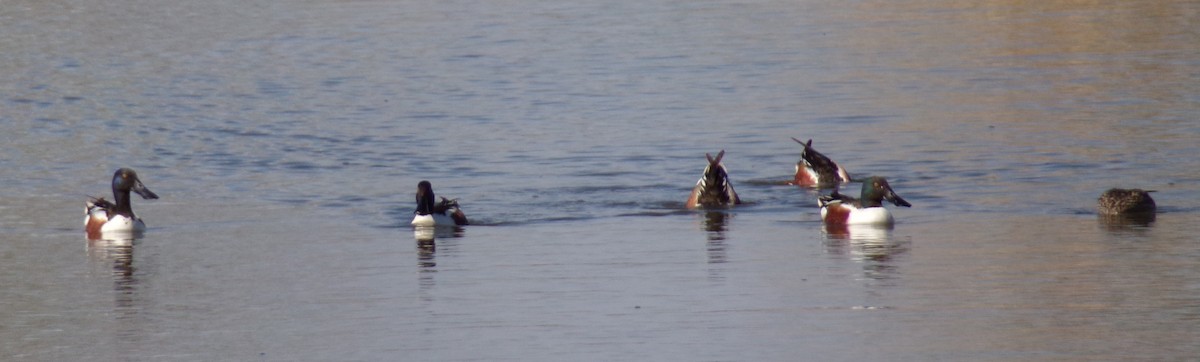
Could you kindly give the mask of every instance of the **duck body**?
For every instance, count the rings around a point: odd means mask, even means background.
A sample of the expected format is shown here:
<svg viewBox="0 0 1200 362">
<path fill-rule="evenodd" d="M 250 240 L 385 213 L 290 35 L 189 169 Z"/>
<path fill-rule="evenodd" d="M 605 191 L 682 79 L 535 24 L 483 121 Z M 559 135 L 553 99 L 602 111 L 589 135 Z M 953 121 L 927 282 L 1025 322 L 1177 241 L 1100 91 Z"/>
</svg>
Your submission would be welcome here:
<svg viewBox="0 0 1200 362">
<path fill-rule="evenodd" d="M 793 184 L 798 186 L 819 188 L 834 187 L 840 184 L 850 182 L 850 178 L 847 171 L 829 158 L 812 148 L 812 139 L 805 142 L 792 138 L 796 142 L 804 146 L 800 161 L 796 164 Z"/>
<path fill-rule="evenodd" d="M 830 205 L 821 208 L 821 215 L 823 220 L 828 224 L 861 225 L 894 225 L 894 218 L 888 209 L 881 207 L 860 208 L 856 201 L 839 200 Z"/>
<path fill-rule="evenodd" d="M 87 202 L 85 222 L 85 229 L 89 235 L 102 233 L 125 232 L 143 232 L 145 229 L 145 224 L 140 218 L 117 214 L 113 215 L 110 219 L 108 212 L 115 205 L 102 198 L 97 198 Z"/>
<path fill-rule="evenodd" d="M 890 226 L 894 224 L 894 219 L 889 210 L 883 207 L 882 201 L 887 200 L 898 206 L 911 207 L 911 204 L 896 194 L 884 178 L 880 177 L 872 177 L 864 181 L 861 198 L 855 198 L 841 194 L 835 189 L 831 195 L 822 196 L 818 200 L 823 222 L 828 225 L 871 225 Z"/>
<path fill-rule="evenodd" d="M 1152 214 L 1156 212 L 1156 203 L 1150 195 L 1155 190 L 1127 189 L 1113 188 L 1104 192 L 1098 200 L 1097 211 L 1103 215 L 1123 215 L 1146 214 Z"/>
<path fill-rule="evenodd" d="M 418 185 L 418 191 L 416 195 L 417 207 L 411 225 L 419 227 L 450 226 L 460 226 L 469 224 L 468 220 L 460 208 L 456 199 L 447 199 L 442 197 L 440 202 L 435 202 L 435 196 L 429 181 L 421 181 Z"/>
<path fill-rule="evenodd" d="M 712 207 L 727 207 L 742 203 L 740 199 L 729 180 L 728 174 L 721 161 L 726 151 L 721 150 L 715 158 L 706 153 L 708 163 L 702 176 L 694 187 L 684 206 L 689 209 Z"/>
<path fill-rule="evenodd" d="M 146 227 L 144 222 L 132 212 L 130 193 L 136 193 L 146 199 L 158 199 L 157 195 L 145 187 L 132 169 L 120 168 L 114 174 L 112 184 L 114 196 L 114 202 L 110 202 L 102 198 L 92 198 L 86 204 L 84 226 L 89 239 L 98 239 L 103 238 L 105 234 L 139 234 L 145 231 Z"/>
</svg>

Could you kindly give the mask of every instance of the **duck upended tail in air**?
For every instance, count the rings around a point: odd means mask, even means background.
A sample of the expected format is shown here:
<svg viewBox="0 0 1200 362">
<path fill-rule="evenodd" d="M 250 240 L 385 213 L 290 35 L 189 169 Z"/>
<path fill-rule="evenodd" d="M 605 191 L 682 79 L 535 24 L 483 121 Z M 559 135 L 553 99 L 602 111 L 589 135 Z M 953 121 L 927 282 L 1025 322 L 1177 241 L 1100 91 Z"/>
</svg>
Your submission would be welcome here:
<svg viewBox="0 0 1200 362">
<path fill-rule="evenodd" d="M 740 204 L 741 201 L 729 180 L 726 169 L 721 162 L 725 152 L 721 150 L 715 158 L 706 152 L 708 164 L 704 170 L 703 176 L 698 181 L 685 205 L 689 209 L 704 207 L 725 207 Z"/>
<path fill-rule="evenodd" d="M 794 141 L 804 146 L 800 160 L 796 164 L 793 184 L 798 186 L 819 188 L 830 187 L 835 187 L 840 184 L 850 182 L 850 178 L 847 171 L 829 158 L 812 148 L 812 139 L 803 142 L 793 137 Z"/>
</svg>

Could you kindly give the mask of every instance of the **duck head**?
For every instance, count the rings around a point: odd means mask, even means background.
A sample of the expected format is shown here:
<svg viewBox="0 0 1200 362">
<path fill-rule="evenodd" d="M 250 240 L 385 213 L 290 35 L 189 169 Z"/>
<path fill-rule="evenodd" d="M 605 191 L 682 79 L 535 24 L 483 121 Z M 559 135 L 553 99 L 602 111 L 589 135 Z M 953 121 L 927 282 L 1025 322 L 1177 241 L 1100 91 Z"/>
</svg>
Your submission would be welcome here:
<svg viewBox="0 0 1200 362">
<path fill-rule="evenodd" d="M 434 213 L 435 201 L 435 196 L 430 182 L 426 180 L 423 180 L 418 183 L 418 187 L 416 195 L 417 208 L 415 212 L 419 215 L 428 215 Z"/>
<path fill-rule="evenodd" d="M 884 199 L 898 206 L 911 207 L 911 204 L 896 194 L 890 186 L 885 178 L 877 176 L 873 176 L 863 182 L 861 198 L 864 207 L 881 207 Z"/>
<path fill-rule="evenodd" d="M 145 199 L 158 199 L 157 195 L 144 186 L 142 182 L 138 177 L 135 171 L 129 168 L 120 168 L 114 174 L 112 182 L 112 187 L 115 197 L 119 198 L 123 195 L 127 195 L 131 191 L 141 196 Z"/>
</svg>

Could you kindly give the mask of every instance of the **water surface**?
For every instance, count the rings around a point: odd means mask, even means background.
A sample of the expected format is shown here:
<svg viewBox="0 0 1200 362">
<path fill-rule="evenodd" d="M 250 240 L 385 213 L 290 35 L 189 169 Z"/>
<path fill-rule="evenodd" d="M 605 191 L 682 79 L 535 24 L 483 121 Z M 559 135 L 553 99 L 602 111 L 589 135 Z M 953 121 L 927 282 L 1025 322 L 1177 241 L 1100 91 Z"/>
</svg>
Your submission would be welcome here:
<svg viewBox="0 0 1200 362">
<path fill-rule="evenodd" d="M 1066 2 L 789 2 L 655 1 L 620 4 L 580 2 L 139 2 L 17 1 L 0 8 L 0 132 L 3 136 L 0 263 L 0 356 L 20 360 L 858 360 L 1086 360 L 1177 359 L 1195 356 L 1200 285 L 1198 162 L 1200 55 L 1196 2 L 1131 1 L 1101 6 Z M 814 205 L 818 192 L 785 186 L 801 148 L 789 138 L 809 139 L 858 178 L 882 174 L 914 208 L 894 210 L 899 223 L 893 230 L 825 230 Z M 151 227 L 143 238 L 127 243 L 84 240 L 80 210 L 86 195 L 103 196 L 117 167 L 133 167 L 161 200 L 134 200 L 134 209 Z M 417 181 L 430 179 L 439 195 L 458 198 L 474 225 L 440 233 L 434 243 L 419 243 L 408 226 Z M 710 212 L 681 209 L 710 152 L 720 150 L 746 206 Z M 1111 186 L 1154 189 L 1161 211 L 1152 222 L 1113 223 L 1092 214 L 1096 196 Z"/>
</svg>

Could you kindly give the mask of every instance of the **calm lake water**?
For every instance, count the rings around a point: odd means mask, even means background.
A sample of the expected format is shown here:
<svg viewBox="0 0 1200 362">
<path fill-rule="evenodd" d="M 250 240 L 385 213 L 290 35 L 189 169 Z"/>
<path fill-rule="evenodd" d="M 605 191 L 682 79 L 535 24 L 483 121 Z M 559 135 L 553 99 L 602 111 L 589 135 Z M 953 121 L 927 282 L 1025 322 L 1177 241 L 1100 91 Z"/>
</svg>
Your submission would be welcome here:
<svg viewBox="0 0 1200 362">
<path fill-rule="evenodd" d="M 78 1 L 16 0 L 0 6 L 0 195 L 0 359 L 30 361 L 357 361 L 402 360 L 472 361 L 653 360 L 659 361 L 940 360 L 1177 360 L 1200 356 L 1200 84 L 1200 3 L 1193 1 L 1126 1 L 1108 4 L 1008 1 L 626 1 Z M 882 174 L 913 207 L 895 210 L 895 229 L 825 230 L 814 203 L 819 192 L 784 185 L 802 149 L 789 138 L 807 139 L 858 177 Z M 85 240 L 81 210 L 87 195 L 105 196 L 117 167 L 134 167 L 159 200 L 134 199 L 134 209 L 150 226 L 143 238 L 130 242 Z M 458 198 L 474 225 L 439 233 L 433 243 L 417 242 L 409 225 L 417 181 L 430 179 L 439 195 Z M 721 151 L 745 206 L 712 212 L 682 210 L 683 202 L 705 166 L 704 153 Z M 1092 213 L 1099 193 L 1111 187 L 1155 189 L 1160 212 L 1152 222 L 1113 223 Z"/>
</svg>

